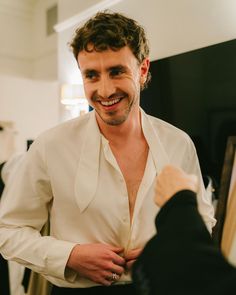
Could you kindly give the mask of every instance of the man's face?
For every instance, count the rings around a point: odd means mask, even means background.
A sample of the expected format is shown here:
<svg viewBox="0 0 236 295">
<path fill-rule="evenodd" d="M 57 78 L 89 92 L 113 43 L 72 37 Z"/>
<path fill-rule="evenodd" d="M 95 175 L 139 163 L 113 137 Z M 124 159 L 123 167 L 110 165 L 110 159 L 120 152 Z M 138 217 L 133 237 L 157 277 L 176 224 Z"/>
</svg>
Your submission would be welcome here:
<svg viewBox="0 0 236 295">
<path fill-rule="evenodd" d="M 140 66 L 140 64 L 128 46 L 126 46 L 116 51 L 110 49 L 100 52 L 93 51 L 91 52 L 81 51 L 78 55 L 78 63 L 82 74 L 86 96 L 90 104 L 96 111 L 104 123 L 111 125 L 120 125 L 126 120 L 131 112 L 135 112 L 139 109 L 140 91 L 140 86 L 145 80 L 148 72 L 149 64 L 149 60 L 145 59 Z"/>
</svg>

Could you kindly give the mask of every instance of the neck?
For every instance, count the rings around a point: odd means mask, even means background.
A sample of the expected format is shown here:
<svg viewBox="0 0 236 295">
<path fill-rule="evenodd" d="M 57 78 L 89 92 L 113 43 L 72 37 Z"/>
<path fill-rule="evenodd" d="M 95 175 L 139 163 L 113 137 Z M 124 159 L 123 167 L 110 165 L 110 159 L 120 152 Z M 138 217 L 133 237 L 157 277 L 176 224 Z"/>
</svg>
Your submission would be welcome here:
<svg viewBox="0 0 236 295">
<path fill-rule="evenodd" d="M 134 136 L 137 138 L 138 137 L 142 136 L 141 115 L 139 108 L 136 113 L 132 114 L 128 117 L 126 121 L 119 125 L 114 126 L 104 123 L 98 115 L 96 115 L 97 121 L 101 132 L 108 141 L 112 144 L 121 144 L 125 141 L 129 140 L 133 140 Z"/>
</svg>

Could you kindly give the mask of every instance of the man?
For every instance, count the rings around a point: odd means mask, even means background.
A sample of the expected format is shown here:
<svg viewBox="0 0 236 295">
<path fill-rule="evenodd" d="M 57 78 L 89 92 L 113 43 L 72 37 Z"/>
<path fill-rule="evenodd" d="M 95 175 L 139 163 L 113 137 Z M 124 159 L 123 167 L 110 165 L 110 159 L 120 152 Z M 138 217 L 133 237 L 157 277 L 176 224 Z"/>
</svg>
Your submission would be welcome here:
<svg viewBox="0 0 236 295">
<path fill-rule="evenodd" d="M 11 194 L 12 203 L 3 203 L 0 214 L 0 229 L 1 250 L 5 258 L 13 259 L 42 274 L 53 284 L 52 294 L 136 294 L 131 282 L 130 271 L 132 265 L 139 255 L 145 244 L 155 233 L 154 219 L 158 209 L 153 203 L 155 177 L 165 164 L 170 163 L 178 165 L 190 173 L 195 173 L 201 179 L 199 166 L 194 146 L 186 134 L 165 122 L 147 115 L 139 108 L 140 92 L 149 80 L 149 50 L 144 30 L 137 22 L 118 13 L 101 12 L 97 14 L 77 30 L 71 45 L 83 77 L 85 94 L 94 111 L 79 118 L 64 123 L 44 133 L 35 140 L 28 153 L 13 184 L 6 194 Z M 214 223 L 212 207 L 205 198 L 202 182 L 198 194 L 199 207 L 202 215 L 210 230 Z M 42 237 L 39 232 L 48 219 L 50 220 L 50 236 Z"/>
<path fill-rule="evenodd" d="M 162 171 L 157 178 L 155 201 L 157 205 L 161 208 L 156 218 L 157 233 L 147 244 L 137 262 L 135 263 L 133 271 L 133 277 L 140 294 L 151 295 L 157 294 L 160 295 L 208 295 L 212 294 L 217 295 L 231 295 L 236 293 L 236 269 L 226 261 L 218 248 L 214 245 L 210 235 L 197 209 L 196 194 L 198 189 L 197 176 L 189 175 L 177 167 L 167 166 Z"/>
</svg>

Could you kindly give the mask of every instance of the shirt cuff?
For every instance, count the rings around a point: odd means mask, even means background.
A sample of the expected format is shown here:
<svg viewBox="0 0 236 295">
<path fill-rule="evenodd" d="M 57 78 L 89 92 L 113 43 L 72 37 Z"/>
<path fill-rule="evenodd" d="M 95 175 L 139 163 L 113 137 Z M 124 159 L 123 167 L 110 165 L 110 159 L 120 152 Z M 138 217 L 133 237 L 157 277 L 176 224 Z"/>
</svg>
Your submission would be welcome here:
<svg viewBox="0 0 236 295">
<path fill-rule="evenodd" d="M 75 271 L 71 270 L 66 267 L 70 254 L 72 250 L 76 244 L 74 243 L 69 242 L 65 241 L 56 241 L 55 244 L 53 242 L 53 247 L 49 247 L 47 255 L 47 272 L 57 278 L 71 282 L 73 282 L 76 278 L 77 274 Z"/>
</svg>

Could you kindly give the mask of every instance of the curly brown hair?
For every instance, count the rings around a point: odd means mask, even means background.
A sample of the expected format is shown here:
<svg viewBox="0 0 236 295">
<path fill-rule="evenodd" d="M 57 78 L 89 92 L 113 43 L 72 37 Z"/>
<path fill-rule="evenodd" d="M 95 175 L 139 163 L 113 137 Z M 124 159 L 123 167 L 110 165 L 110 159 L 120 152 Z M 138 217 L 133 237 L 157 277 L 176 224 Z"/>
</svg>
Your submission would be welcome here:
<svg viewBox="0 0 236 295">
<path fill-rule="evenodd" d="M 129 47 L 140 64 L 145 58 L 149 56 L 149 47 L 144 28 L 139 25 L 135 20 L 131 19 L 120 13 L 113 12 L 107 11 L 102 12 L 98 12 L 95 16 L 91 18 L 81 27 L 77 28 L 74 36 L 70 46 L 73 52 L 75 59 L 77 60 L 79 52 L 84 51 L 90 52 L 94 50 L 99 52 L 111 49 L 115 51 L 120 49 L 125 46 L 129 46 Z M 150 72 L 149 72 L 146 80 L 145 85 L 142 85 L 142 89 L 146 87 L 150 79 Z"/>
</svg>

